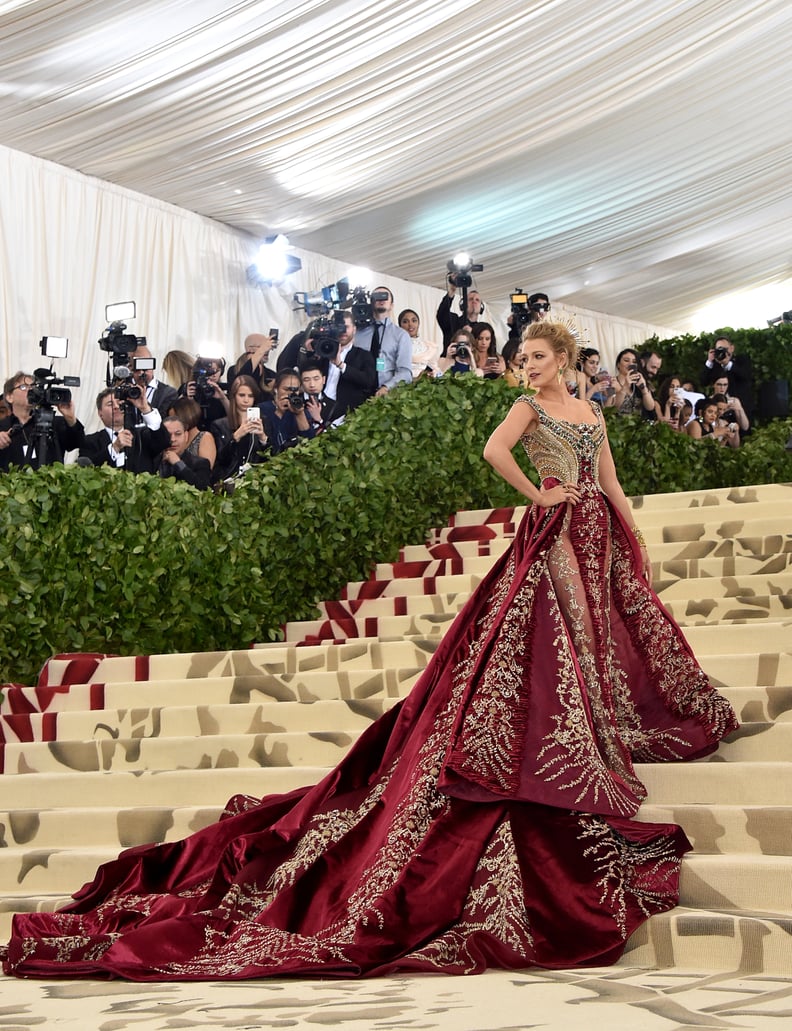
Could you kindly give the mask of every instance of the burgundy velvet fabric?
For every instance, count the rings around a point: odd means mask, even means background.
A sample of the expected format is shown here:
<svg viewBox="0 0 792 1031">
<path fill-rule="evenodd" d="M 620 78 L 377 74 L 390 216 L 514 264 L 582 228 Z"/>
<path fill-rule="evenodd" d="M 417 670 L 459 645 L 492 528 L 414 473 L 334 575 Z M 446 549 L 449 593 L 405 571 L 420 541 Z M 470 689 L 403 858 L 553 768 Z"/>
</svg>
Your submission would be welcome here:
<svg viewBox="0 0 792 1031">
<path fill-rule="evenodd" d="M 3 960 L 6 973 L 40 977 L 121 977 L 136 980 L 230 979 L 288 975 L 349 977 L 407 971 L 474 973 L 492 967 L 600 965 L 617 960 L 629 936 L 647 917 L 677 904 L 680 859 L 690 846 L 680 828 L 631 820 L 644 793 L 631 762 L 676 761 L 708 753 L 737 724 L 730 706 L 708 684 L 674 622 L 641 578 L 634 540 L 596 484 L 596 457 L 602 426 L 555 427 L 545 419 L 544 433 L 561 432 L 578 456 L 582 499 L 578 506 L 529 510 L 510 549 L 493 567 L 447 634 L 411 694 L 367 730 L 341 763 L 314 787 L 260 800 L 235 796 L 220 822 L 178 843 L 134 848 L 104 866 L 62 912 L 17 915 Z"/>
</svg>

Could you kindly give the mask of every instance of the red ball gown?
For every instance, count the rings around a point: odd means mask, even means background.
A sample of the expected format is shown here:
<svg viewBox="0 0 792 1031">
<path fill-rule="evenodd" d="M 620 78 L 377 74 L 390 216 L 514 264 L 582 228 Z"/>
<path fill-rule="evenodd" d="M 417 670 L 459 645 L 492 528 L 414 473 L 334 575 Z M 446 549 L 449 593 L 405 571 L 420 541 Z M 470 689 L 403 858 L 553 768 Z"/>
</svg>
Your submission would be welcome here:
<svg viewBox="0 0 792 1031">
<path fill-rule="evenodd" d="M 261 800 L 235 796 L 218 822 L 180 842 L 131 848 L 109 863 L 60 912 L 17 915 L 3 959 L 6 973 L 41 977 L 119 977 L 137 980 L 218 980 L 290 975 L 347 977 L 409 971 L 476 973 L 487 968 L 600 966 L 618 959 L 630 934 L 648 917 L 676 905 L 681 857 L 691 847 L 680 828 L 632 820 L 645 794 L 632 763 L 677 761 L 707 755 L 737 724 L 730 704 L 709 685 L 678 628 L 640 575 L 640 555 L 632 535 L 597 484 L 598 457 L 606 437 L 602 414 L 592 405 L 592 421 L 574 424 L 551 418 L 534 399 L 524 398 L 540 416 L 538 426 L 522 442 L 545 482 L 577 481 L 582 495 L 577 506 L 530 507 L 508 552 L 499 559 L 459 615 L 411 693 L 367 730 L 341 763 L 317 785 Z"/>
</svg>

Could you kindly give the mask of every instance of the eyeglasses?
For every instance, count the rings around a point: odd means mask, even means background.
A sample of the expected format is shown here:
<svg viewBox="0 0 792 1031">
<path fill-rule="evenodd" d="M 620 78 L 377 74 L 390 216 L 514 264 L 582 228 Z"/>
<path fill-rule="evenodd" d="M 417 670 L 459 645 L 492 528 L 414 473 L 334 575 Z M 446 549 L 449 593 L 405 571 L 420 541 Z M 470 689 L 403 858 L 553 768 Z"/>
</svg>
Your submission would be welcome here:
<svg viewBox="0 0 792 1031">
<path fill-rule="evenodd" d="M 534 311 L 549 311 L 551 307 L 549 303 L 536 303 L 531 306 Z"/>
<path fill-rule="evenodd" d="M 34 386 L 34 383 L 21 383 L 16 385 L 13 389 L 21 390 L 26 392 Z"/>
</svg>

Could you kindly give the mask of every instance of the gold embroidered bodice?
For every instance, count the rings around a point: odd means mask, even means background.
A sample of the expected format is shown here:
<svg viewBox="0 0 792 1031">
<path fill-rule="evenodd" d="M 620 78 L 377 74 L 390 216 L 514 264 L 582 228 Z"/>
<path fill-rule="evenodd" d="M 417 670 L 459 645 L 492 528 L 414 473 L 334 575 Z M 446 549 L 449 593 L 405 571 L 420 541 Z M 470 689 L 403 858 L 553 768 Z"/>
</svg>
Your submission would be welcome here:
<svg viewBox="0 0 792 1031">
<path fill-rule="evenodd" d="M 548 414 L 533 396 L 521 396 L 516 403 L 523 402 L 531 405 L 538 415 L 539 422 L 533 431 L 522 436 L 521 443 L 542 479 L 552 476 L 562 482 L 579 483 L 582 478 L 590 477 L 598 485 L 598 464 L 600 452 L 605 439 L 605 433 L 602 414 L 597 405 L 591 402 L 592 413 L 596 416 L 597 422 L 582 422 L 574 423 L 557 419 Z"/>
</svg>

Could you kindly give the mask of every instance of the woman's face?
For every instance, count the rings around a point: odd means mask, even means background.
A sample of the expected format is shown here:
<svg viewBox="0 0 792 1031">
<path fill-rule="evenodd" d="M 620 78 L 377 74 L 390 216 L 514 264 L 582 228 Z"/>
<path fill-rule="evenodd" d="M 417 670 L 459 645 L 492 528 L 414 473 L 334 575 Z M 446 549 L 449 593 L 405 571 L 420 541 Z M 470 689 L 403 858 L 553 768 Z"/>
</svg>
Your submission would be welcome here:
<svg viewBox="0 0 792 1031">
<path fill-rule="evenodd" d="M 709 404 L 704 408 L 702 414 L 702 419 L 705 423 L 712 424 L 716 419 L 718 414 L 717 403 Z"/>
<path fill-rule="evenodd" d="M 626 375 L 631 371 L 631 367 L 637 364 L 637 356 L 635 352 L 628 351 L 623 354 L 618 363 L 618 373 Z"/>
<path fill-rule="evenodd" d="M 243 385 L 238 388 L 235 394 L 234 400 L 237 411 L 241 412 L 245 411 L 249 408 L 255 406 L 253 391 L 247 385 Z"/>
<path fill-rule="evenodd" d="M 491 332 L 487 329 L 482 329 L 476 339 L 476 349 L 479 354 L 487 352 L 491 346 L 492 338 Z"/>
<path fill-rule="evenodd" d="M 584 374 L 589 377 L 593 377 L 599 370 L 600 362 L 600 358 L 598 354 L 594 354 L 584 359 L 583 368 Z"/>
<path fill-rule="evenodd" d="M 533 338 L 522 344 L 522 354 L 524 358 L 524 372 L 532 386 L 537 390 L 557 380 L 559 370 L 564 363 L 561 357 L 555 354 L 549 342 L 541 338 Z"/>
<path fill-rule="evenodd" d="M 414 339 L 418 336 L 420 323 L 419 318 L 415 312 L 405 312 L 399 322 L 400 327 L 406 331 L 410 337 Z"/>
<path fill-rule="evenodd" d="M 721 377 L 714 381 L 713 388 L 714 393 L 720 393 L 728 395 L 729 381 L 727 377 Z"/>
</svg>

